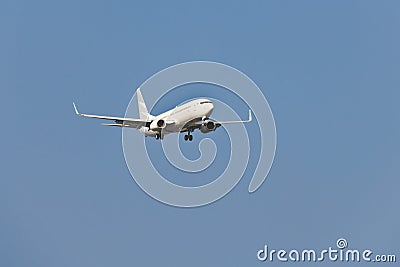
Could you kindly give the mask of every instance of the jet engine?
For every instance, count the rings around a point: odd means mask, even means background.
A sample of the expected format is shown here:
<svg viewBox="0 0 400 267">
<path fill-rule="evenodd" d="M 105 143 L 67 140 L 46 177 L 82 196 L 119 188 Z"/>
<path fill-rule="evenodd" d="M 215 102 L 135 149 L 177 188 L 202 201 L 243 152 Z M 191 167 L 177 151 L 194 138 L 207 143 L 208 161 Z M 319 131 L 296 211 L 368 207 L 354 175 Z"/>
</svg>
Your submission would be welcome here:
<svg viewBox="0 0 400 267">
<path fill-rule="evenodd" d="M 150 127 L 150 130 L 154 130 L 161 129 L 165 128 L 166 124 L 166 122 L 162 119 L 158 120 L 154 120 L 153 122 L 151 122 L 149 129 Z"/>
<path fill-rule="evenodd" d="M 213 121 L 207 120 L 205 120 L 202 124 L 200 128 L 200 131 L 203 133 L 207 133 L 215 130 L 216 129 L 216 125 Z"/>
</svg>

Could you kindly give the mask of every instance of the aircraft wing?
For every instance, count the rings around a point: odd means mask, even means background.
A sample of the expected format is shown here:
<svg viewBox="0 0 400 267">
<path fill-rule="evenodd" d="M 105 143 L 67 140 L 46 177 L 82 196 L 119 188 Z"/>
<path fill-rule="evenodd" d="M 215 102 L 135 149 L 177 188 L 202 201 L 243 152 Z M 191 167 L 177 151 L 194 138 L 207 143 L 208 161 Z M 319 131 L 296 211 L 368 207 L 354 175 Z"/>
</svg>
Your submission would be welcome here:
<svg viewBox="0 0 400 267">
<path fill-rule="evenodd" d="M 229 124 L 244 123 L 251 122 L 252 120 L 252 114 L 250 109 L 249 111 L 249 115 L 248 120 L 234 121 L 220 121 L 220 122 L 218 121 L 214 122 L 217 126 L 218 127 L 225 124 Z"/>
<path fill-rule="evenodd" d="M 248 120 L 232 121 L 211 121 L 215 126 L 214 130 L 219 127 L 223 125 L 233 124 L 242 123 L 247 123 L 252 121 L 252 117 L 251 110 L 249 110 L 249 115 Z M 200 129 L 202 126 L 204 122 L 200 122 L 202 123 L 198 123 L 190 124 L 186 125 L 181 131 L 181 132 L 185 132 L 188 130 L 192 131 L 195 129 Z"/>
<path fill-rule="evenodd" d="M 104 126 L 116 126 L 120 127 L 139 128 L 145 126 L 150 123 L 152 122 L 148 120 L 136 119 L 117 117 L 98 115 L 84 114 L 79 112 L 74 102 L 73 104 L 76 115 L 89 118 L 94 118 L 108 120 L 114 121 L 116 123 L 106 124 L 101 124 Z"/>
</svg>

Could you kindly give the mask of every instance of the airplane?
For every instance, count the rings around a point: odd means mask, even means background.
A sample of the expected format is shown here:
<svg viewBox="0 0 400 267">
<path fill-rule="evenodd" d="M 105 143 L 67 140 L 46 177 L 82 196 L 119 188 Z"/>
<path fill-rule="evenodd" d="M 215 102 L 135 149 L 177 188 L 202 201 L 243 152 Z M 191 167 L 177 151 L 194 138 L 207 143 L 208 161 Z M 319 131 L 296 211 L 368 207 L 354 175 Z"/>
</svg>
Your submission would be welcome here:
<svg viewBox="0 0 400 267">
<path fill-rule="evenodd" d="M 248 120 L 240 121 L 222 121 L 218 122 L 209 119 L 214 109 L 214 106 L 211 100 L 205 98 L 195 99 L 156 116 L 151 115 L 148 111 L 139 87 L 136 92 L 137 92 L 139 115 L 139 119 L 106 116 L 85 114 L 79 112 L 74 102 L 73 105 L 76 115 L 89 118 L 95 118 L 113 121 L 116 123 L 106 123 L 101 125 L 106 126 L 111 126 L 135 128 L 146 137 L 149 136 L 162 140 L 166 134 L 174 133 L 187 132 L 184 136 L 184 141 L 193 141 L 193 136 L 191 133 L 198 128 L 203 133 L 208 133 L 214 131 L 222 125 L 252 122 L 252 116 L 250 109 Z"/>
</svg>

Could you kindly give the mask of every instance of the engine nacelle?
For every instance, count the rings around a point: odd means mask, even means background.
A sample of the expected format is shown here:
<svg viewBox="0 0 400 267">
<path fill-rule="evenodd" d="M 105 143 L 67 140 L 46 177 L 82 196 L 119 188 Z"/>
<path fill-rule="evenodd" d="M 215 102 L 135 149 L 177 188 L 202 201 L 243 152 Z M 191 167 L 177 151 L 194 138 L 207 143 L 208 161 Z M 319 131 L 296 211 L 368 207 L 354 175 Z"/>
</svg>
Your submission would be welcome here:
<svg viewBox="0 0 400 267">
<path fill-rule="evenodd" d="M 162 129 L 166 127 L 166 122 L 162 119 L 158 120 L 155 120 L 151 123 L 149 128 L 151 129 L 149 130 L 157 130 Z"/>
<path fill-rule="evenodd" d="M 203 133 L 207 133 L 215 130 L 216 129 L 216 125 L 213 121 L 207 120 L 205 120 L 202 124 L 200 128 L 200 131 Z"/>
</svg>

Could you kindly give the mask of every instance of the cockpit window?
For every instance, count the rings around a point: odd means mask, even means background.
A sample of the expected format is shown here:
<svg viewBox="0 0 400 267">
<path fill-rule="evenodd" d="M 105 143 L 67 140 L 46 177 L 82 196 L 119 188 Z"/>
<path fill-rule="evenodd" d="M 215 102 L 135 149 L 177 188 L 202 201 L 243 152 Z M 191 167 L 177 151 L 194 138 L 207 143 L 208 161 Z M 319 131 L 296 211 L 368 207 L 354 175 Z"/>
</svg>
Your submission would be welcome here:
<svg viewBox="0 0 400 267">
<path fill-rule="evenodd" d="M 200 104 L 211 103 L 213 102 L 210 101 L 204 101 L 200 102 Z"/>
</svg>

